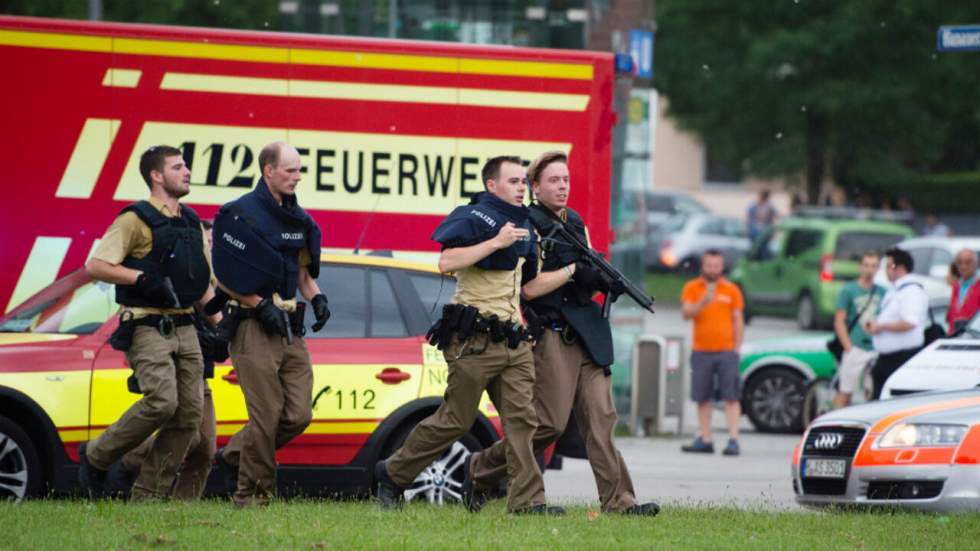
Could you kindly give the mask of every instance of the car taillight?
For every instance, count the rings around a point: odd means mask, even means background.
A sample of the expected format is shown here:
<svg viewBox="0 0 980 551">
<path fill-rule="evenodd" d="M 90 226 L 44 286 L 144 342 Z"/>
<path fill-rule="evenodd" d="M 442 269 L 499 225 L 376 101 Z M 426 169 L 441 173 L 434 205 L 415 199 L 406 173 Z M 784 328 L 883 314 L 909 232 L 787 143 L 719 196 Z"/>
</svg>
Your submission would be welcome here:
<svg viewBox="0 0 980 551">
<path fill-rule="evenodd" d="M 672 243 L 668 240 L 661 243 L 660 254 L 660 260 L 663 265 L 670 267 L 674 267 L 678 262 L 675 254 L 672 248 Z"/>
<path fill-rule="evenodd" d="M 833 257 L 832 255 L 824 255 L 821 259 L 821 263 L 820 280 L 826 282 L 832 281 L 833 279 L 832 265 Z"/>
</svg>

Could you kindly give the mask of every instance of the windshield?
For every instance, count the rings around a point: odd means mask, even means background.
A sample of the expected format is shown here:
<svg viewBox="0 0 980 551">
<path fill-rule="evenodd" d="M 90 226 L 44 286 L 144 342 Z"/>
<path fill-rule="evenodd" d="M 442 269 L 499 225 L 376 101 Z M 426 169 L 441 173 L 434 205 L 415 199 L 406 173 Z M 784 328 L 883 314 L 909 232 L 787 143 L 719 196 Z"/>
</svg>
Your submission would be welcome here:
<svg viewBox="0 0 980 551">
<path fill-rule="evenodd" d="M 861 231 L 841 232 L 837 238 L 834 257 L 838 260 L 849 260 L 859 262 L 866 251 L 885 251 L 903 239 L 902 235 L 898 234 Z"/>
<path fill-rule="evenodd" d="M 118 309 L 114 296 L 114 286 L 106 283 L 80 280 L 80 285 L 73 285 L 45 296 L 45 290 L 35 299 L 0 319 L 0 332 L 20 332 L 70 334 L 91 334 L 106 322 Z"/>
</svg>

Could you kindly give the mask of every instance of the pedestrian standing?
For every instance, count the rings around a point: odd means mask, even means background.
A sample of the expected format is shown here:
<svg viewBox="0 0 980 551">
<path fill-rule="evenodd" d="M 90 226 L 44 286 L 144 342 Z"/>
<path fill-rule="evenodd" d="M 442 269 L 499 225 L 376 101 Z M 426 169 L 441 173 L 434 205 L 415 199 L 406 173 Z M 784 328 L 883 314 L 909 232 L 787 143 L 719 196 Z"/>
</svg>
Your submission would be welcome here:
<svg viewBox="0 0 980 551">
<path fill-rule="evenodd" d="M 980 287 L 977 274 L 978 262 L 978 256 L 976 251 L 969 249 L 962 249 L 957 254 L 954 261 L 957 275 L 951 285 L 951 297 L 947 317 L 949 334 L 953 335 L 964 327 L 974 316 L 980 308 Z"/>
<path fill-rule="evenodd" d="M 873 346 L 878 355 L 872 370 L 872 377 L 874 386 L 873 399 L 878 400 L 885 383 L 892 373 L 918 352 L 924 344 L 924 330 L 928 313 L 928 298 L 921 284 L 913 280 L 910 275 L 914 267 L 914 261 L 909 253 L 896 247 L 885 252 L 885 267 L 887 276 L 892 285 L 883 298 L 878 316 L 875 320 L 866 322 L 864 330 L 873 336 Z"/>
<path fill-rule="evenodd" d="M 685 320 L 693 320 L 693 342 L 691 358 L 691 398 L 697 404 L 700 433 L 692 444 L 683 446 L 682 451 L 696 453 L 714 453 L 711 419 L 716 392 L 723 402 L 729 440 L 722 454 L 732 456 L 741 454 L 738 439 L 741 416 L 741 386 L 739 370 L 739 355 L 744 329 L 744 300 L 739 288 L 724 277 L 724 259 L 721 252 L 713 249 L 705 252 L 702 258 L 702 275 L 684 285 L 682 292 L 682 315 Z"/>
<path fill-rule="evenodd" d="M 774 224 L 777 214 L 775 209 L 770 200 L 770 192 L 766 190 L 759 191 L 758 200 L 749 207 L 747 211 L 747 226 L 748 236 L 751 242 L 753 242 Z"/>
<path fill-rule="evenodd" d="M 834 323 L 835 334 L 841 346 L 842 354 L 839 359 L 838 374 L 839 387 L 834 399 L 834 408 L 840 408 L 849 405 L 865 369 L 877 356 L 872 343 L 871 335 L 864 330 L 867 322 L 875 319 L 879 305 L 887 289 L 874 283 L 874 278 L 880 267 L 880 253 L 871 250 L 862 255 L 858 280 L 847 282 L 838 295 Z"/>
</svg>

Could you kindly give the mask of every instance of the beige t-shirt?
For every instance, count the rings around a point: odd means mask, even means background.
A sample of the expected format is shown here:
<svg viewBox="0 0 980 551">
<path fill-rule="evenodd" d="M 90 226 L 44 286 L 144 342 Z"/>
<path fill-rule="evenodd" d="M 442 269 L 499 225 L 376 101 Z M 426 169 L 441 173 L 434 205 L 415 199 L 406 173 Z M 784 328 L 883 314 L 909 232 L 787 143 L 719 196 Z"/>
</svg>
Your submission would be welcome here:
<svg viewBox="0 0 980 551">
<path fill-rule="evenodd" d="M 131 256 L 138 259 L 146 256 L 152 249 L 152 232 L 149 226 L 142 221 L 137 214 L 131 211 L 127 211 L 116 219 L 107 230 L 92 257 L 117 266 L 126 258 Z M 193 307 L 181 308 L 161 308 L 124 306 L 122 311 L 130 311 L 135 319 L 152 314 L 181 314 L 193 312 Z M 151 196 L 148 201 L 163 214 L 168 217 L 175 217 L 180 213 L 173 213 L 161 200 Z M 205 232 L 202 226 L 203 250 L 209 266 L 211 268 L 211 255 Z"/>
<path fill-rule="evenodd" d="M 520 300 L 522 268 L 526 258 L 520 258 L 514 270 L 485 270 L 472 265 L 456 273 L 457 283 L 456 292 L 452 300 L 453 303 L 467 305 L 478 309 L 481 315 L 488 317 L 496 314 L 499 319 L 523 324 L 520 308 Z"/>
</svg>

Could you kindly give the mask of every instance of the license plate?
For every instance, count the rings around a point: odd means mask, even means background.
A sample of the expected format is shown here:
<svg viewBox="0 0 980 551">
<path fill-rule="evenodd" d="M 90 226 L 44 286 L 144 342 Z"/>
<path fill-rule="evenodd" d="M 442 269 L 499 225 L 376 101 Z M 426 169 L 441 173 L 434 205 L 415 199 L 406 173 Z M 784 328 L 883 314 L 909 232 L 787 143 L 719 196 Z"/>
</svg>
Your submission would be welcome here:
<svg viewBox="0 0 980 551">
<path fill-rule="evenodd" d="M 846 474 L 847 461 L 842 459 L 807 459 L 803 466 L 803 477 L 812 478 L 832 478 L 841 479 L 845 478 Z"/>
</svg>

